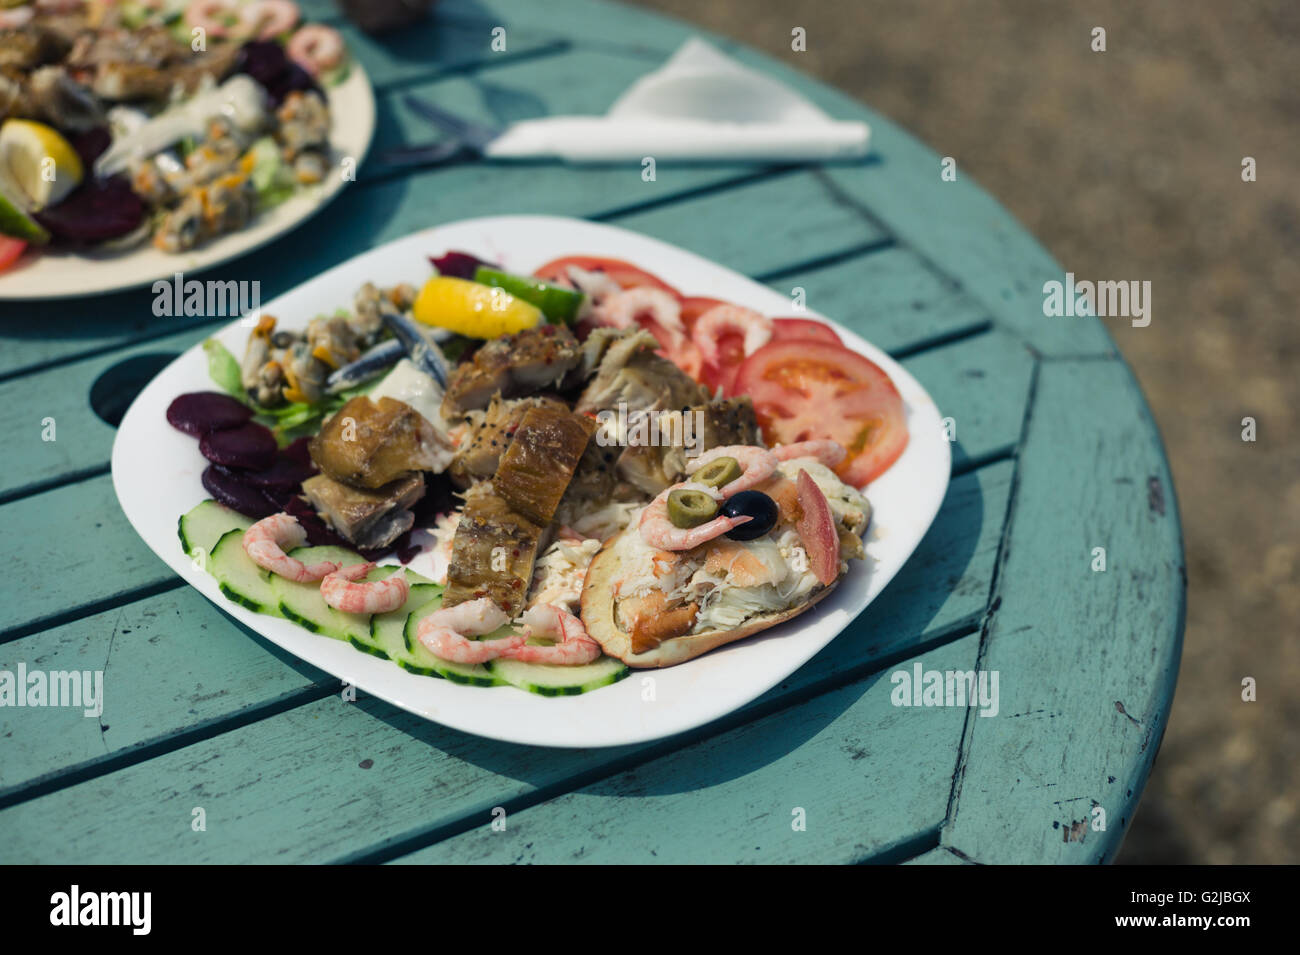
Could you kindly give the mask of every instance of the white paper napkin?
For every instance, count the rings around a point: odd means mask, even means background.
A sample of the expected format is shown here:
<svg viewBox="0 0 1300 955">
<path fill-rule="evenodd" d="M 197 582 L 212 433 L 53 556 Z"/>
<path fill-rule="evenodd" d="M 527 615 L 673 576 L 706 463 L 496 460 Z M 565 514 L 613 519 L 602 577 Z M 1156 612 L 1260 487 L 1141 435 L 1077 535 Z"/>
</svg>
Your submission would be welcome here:
<svg viewBox="0 0 1300 955">
<path fill-rule="evenodd" d="M 483 150 L 492 158 L 558 157 L 575 162 L 639 161 L 645 157 L 666 160 L 743 160 L 794 161 L 861 157 L 868 152 L 869 126 L 860 121 L 836 121 L 787 86 L 741 64 L 700 39 L 692 37 L 661 68 L 639 79 L 617 100 L 605 116 L 555 116 L 515 123 Z"/>
</svg>

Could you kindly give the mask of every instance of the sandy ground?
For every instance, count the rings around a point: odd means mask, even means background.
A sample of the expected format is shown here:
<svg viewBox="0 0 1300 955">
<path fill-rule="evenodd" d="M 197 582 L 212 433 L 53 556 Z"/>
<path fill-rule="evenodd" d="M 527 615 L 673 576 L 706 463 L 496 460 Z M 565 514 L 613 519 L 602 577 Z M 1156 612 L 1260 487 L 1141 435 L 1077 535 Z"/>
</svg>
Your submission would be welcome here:
<svg viewBox="0 0 1300 955">
<path fill-rule="evenodd" d="M 1113 0 L 1072 4 L 1027 0 L 859 0 L 641 0 L 646 5 L 746 42 L 854 95 L 907 127 L 997 196 L 1068 270 L 1081 277 L 1150 280 L 1153 322 L 1141 330 L 1107 323 L 1147 394 L 1170 454 L 1186 538 L 1189 596 L 1185 649 L 1173 715 L 1151 781 L 1119 862 L 1300 863 L 1300 450 L 1296 449 L 1300 336 L 1294 306 L 1300 295 L 1300 90 L 1295 69 L 1300 41 L 1300 4 L 1292 0 Z M 1257 419 L 1258 440 L 1247 444 L 1241 438 L 1243 416 Z M 1244 677 L 1258 681 L 1258 703 L 1241 701 Z M 794 26 L 807 30 L 807 52 L 790 51 Z M 1242 159 L 1256 159 L 1257 182 L 1242 182 Z M 1090 49 L 1094 27 L 1106 29 L 1106 53 Z"/>
</svg>

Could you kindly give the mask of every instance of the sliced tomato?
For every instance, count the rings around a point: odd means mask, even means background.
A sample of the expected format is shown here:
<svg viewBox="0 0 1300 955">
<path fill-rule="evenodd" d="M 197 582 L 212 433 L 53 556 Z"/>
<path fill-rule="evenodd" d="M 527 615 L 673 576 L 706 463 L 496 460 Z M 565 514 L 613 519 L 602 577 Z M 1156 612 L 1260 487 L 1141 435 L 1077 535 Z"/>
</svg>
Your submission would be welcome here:
<svg viewBox="0 0 1300 955">
<path fill-rule="evenodd" d="M 840 561 L 838 536 L 831 510 L 824 494 L 806 470 L 801 469 L 796 480 L 797 493 L 801 514 L 796 524 L 797 531 L 809 560 L 809 567 L 822 584 L 829 585 L 838 577 Z"/>
<path fill-rule="evenodd" d="M 702 364 L 701 380 L 711 391 L 721 386 L 725 396 L 732 396 L 736 375 L 745 359 L 743 341 L 743 336 L 738 333 L 728 333 L 718 338 L 718 350 L 719 360 L 717 364 Z"/>
<path fill-rule="evenodd" d="M 744 361 L 734 381 L 734 393 L 751 395 L 758 420 L 768 444 L 786 444 L 815 439 L 832 439 L 846 446 L 848 456 L 835 470 L 845 481 L 861 488 L 885 471 L 902 453 L 909 441 L 902 398 L 885 372 L 867 358 L 843 346 L 808 340 L 772 341 Z"/>
<path fill-rule="evenodd" d="M 796 318 L 774 318 L 773 323 L 773 341 L 797 340 L 808 340 L 823 341 L 830 344 L 841 345 L 842 341 L 836 332 L 826 323 L 812 319 Z"/>
<path fill-rule="evenodd" d="M 4 236 L 0 236 L 0 271 L 4 270 L 17 261 L 27 247 L 27 242 L 21 239 Z"/>
<path fill-rule="evenodd" d="M 570 282 L 567 269 L 571 264 L 587 271 L 603 271 L 622 288 L 653 287 L 666 291 L 678 298 L 682 297 L 678 291 L 652 274 L 622 260 L 592 256 L 567 256 L 550 261 L 534 271 L 535 277 L 551 282 L 562 281 L 566 283 Z"/>
</svg>

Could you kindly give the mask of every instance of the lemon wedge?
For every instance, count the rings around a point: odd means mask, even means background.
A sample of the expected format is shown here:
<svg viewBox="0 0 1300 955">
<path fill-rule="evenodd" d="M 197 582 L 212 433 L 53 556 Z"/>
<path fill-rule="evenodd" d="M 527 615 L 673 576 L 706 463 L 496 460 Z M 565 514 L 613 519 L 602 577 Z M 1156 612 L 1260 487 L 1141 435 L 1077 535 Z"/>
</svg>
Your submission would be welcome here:
<svg viewBox="0 0 1300 955">
<path fill-rule="evenodd" d="M 78 154 L 68 141 L 52 127 L 31 120 L 9 119 L 0 126 L 0 182 L 10 185 L 12 190 L 20 193 L 15 198 L 26 201 L 30 210 L 40 210 L 59 202 L 81 183 L 84 177 L 84 169 Z"/>
<path fill-rule="evenodd" d="M 31 243 L 43 244 L 49 241 L 49 233 L 37 222 L 28 215 L 17 203 L 12 200 L 0 188 L 0 235 L 21 239 Z"/>
<path fill-rule="evenodd" d="M 535 306 L 511 295 L 502 289 L 459 278 L 438 276 L 428 280 L 419 292 L 413 307 L 413 318 L 425 324 L 445 328 L 466 336 L 483 339 L 490 339 L 537 326 L 542 320 L 542 311 Z"/>
</svg>

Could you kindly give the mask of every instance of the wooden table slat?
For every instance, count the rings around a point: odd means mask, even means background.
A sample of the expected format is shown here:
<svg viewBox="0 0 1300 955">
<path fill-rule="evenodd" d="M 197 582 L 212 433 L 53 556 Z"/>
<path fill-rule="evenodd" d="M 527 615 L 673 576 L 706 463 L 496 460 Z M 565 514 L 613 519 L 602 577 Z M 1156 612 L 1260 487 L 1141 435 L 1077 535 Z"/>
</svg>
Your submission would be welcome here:
<svg viewBox="0 0 1300 955">
<path fill-rule="evenodd" d="M 1034 407 L 1020 457 L 1015 506 L 981 667 L 1001 673 L 1001 716 L 971 720 L 965 739 L 961 783 L 942 843 L 982 863 L 1062 862 L 1093 863 L 1111 859 L 1133 814 L 1167 722 L 1180 652 L 1185 609 L 1185 573 L 1173 486 L 1154 424 L 1143 408 L 1130 372 L 1120 362 L 1042 362 Z M 1105 548 L 1103 572 L 1094 552 Z"/>
<path fill-rule="evenodd" d="M 132 754 L 184 734 L 194 734 L 299 697 L 331 677 L 302 662 L 220 612 L 196 590 L 184 587 L 89 616 L 0 646 L 0 669 L 16 672 L 19 664 L 49 672 L 102 671 L 104 694 L 100 717 L 87 716 L 84 708 L 0 708 L 0 739 L 5 741 L 0 770 L 0 800 L 11 796 L 19 789 Z"/>
<path fill-rule="evenodd" d="M 103 420 L 92 406 L 89 393 L 100 377 L 114 367 L 152 355 L 161 365 L 207 337 L 211 328 L 192 328 L 72 364 L 0 382 L 0 443 L 24 451 L 10 460 L 0 476 L 0 499 L 28 494 L 41 485 L 91 470 L 108 468 L 117 428 Z M 196 382 L 194 390 L 216 388 L 206 383 Z M 53 440 L 46 440 L 49 422 L 53 421 Z M 41 395 L 40 401 L 29 401 L 30 395 Z M 147 381 L 136 382 L 141 389 Z"/>
<path fill-rule="evenodd" d="M 613 777 L 502 818 L 483 813 L 474 829 L 399 859 L 410 864 L 543 863 L 639 864 L 852 863 L 871 859 L 938 828 L 946 813 L 954 766 L 952 755 L 967 714 L 958 707 L 899 707 L 891 699 L 893 688 L 888 670 L 675 752 Z M 894 670 L 970 671 L 980 646 L 978 633 L 899 664 Z"/>
</svg>

